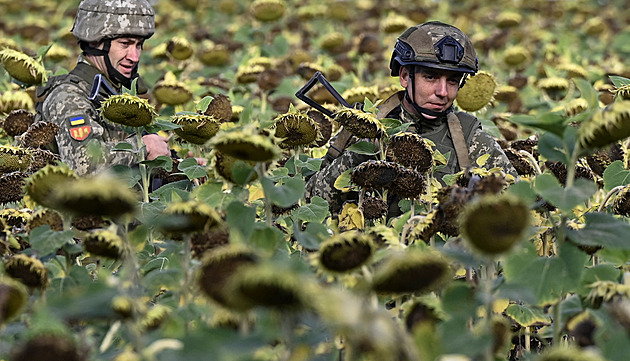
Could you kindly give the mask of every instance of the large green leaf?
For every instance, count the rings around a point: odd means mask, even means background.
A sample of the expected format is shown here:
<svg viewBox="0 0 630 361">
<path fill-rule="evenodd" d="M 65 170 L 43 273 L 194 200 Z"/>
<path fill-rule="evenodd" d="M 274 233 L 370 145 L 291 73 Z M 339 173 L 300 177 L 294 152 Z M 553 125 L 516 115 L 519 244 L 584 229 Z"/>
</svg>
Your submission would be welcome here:
<svg viewBox="0 0 630 361">
<path fill-rule="evenodd" d="M 60 231 L 52 231 L 48 225 L 44 225 L 36 228 L 31 231 L 29 241 L 33 250 L 41 257 L 43 257 L 55 252 L 65 244 L 72 241 L 74 233 L 72 230 Z"/>
<path fill-rule="evenodd" d="M 252 206 L 247 206 L 241 202 L 233 202 L 228 205 L 227 210 L 226 221 L 232 232 L 238 232 L 242 238 L 242 240 L 248 240 L 253 232 L 256 215 L 256 208 Z"/>
<path fill-rule="evenodd" d="M 531 307 L 524 305 L 510 304 L 505 311 L 507 315 L 516 321 L 520 326 L 525 327 L 531 326 L 537 323 L 549 323 L 550 321 L 549 317 L 546 316 L 541 308 L 537 307 Z"/>
<path fill-rule="evenodd" d="M 329 205 L 327 201 L 320 197 L 317 196 L 312 198 L 308 204 L 304 206 L 302 206 L 295 210 L 292 214 L 299 219 L 308 222 L 322 223 L 330 214 Z"/>
<path fill-rule="evenodd" d="M 618 186 L 630 184 L 630 171 L 626 170 L 622 161 L 618 160 L 610 164 L 605 170 L 603 174 L 604 186 L 604 190 L 607 192 Z"/>
<path fill-rule="evenodd" d="M 602 246 L 606 248 L 625 250 L 630 250 L 630 240 L 628 236 L 630 233 L 630 224 L 609 214 L 603 213 L 588 213 L 584 215 L 585 221 L 585 227 L 575 230 L 567 229 L 567 236 L 574 242 L 580 245 L 591 246 Z"/>
<path fill-rule="evenodd" d="M 297 242 L 303 247 L 308 250 L 314 251 L 318 249 L 320 244 L 329 237 L 328 228 L 325 224 L 314 222 L 307 224 L 304 231 L 300 231 L 298 228 L 298 223 L 294 223 L 294 231 L 293 235 Z"/>
<path fill-rule="evenodd" d="M 555 134 L 551 133 L 545 133 L 540 136 L 538 144 L 538 150 L 541 155 L 546 159 L 550 161 L 559 161 L 565 164 L 569 163 L 564 148 L 564 144 L 561 137 Z"/>
<path fill-rule="evenodd" d="M 564 116 L 559 112 L 550 112 L 546 113 L 534 115 L 518 114 L 510 116 L 509 120 L 524 127 L 547 131 L 559 136 L 563 134 L 565 128 L 564 121 Z"/>
<path fill-rule="evenodd" d="M 542 197 L 553 205 L 566 212 L 570 212 L 575 207 L 587 201 L 597 191 L 597 187 L 594 182 L 581 178 L 576 179 L 572 187 L 567 188 L 563 188 L 555 177 L 550 174 L 542 174 L 537 176 L 534 182 L 534 188 Z"/>
<path fill-rule="evenodd" d="M 274 185 L 273 181 L 267 177 L 263 177 L 261 180 L 265 196 L 270 201 L 280 207 L 288 207 L 297 203 L 304 194 L 305 184 L 303 178 L 293 177 L 286 178 L 284 184 L 280 185 Z"/>
<path fill-rule="evenodd" d="M 178 169 L 182 172 L 191 180 L 208 176 L 207 170 L 205 166 L 200 166 L 195 158 L 187 158 L 183 160 L 178 164 Z"/>
<path fill-rule="evenodd" d="M 379 152 L 375 144 L 371 142 L 365 141 L 359 141 L 346 148 L 346 150 L 365 155 L 374 155 L 379 153 Z"/>
</svg>

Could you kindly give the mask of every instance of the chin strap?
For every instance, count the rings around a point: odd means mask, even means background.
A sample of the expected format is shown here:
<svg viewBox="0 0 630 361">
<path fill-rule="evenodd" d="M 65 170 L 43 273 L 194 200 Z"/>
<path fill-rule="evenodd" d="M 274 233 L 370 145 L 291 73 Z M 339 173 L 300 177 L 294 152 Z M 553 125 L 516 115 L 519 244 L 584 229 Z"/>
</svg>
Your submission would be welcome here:
<svg viewBox="0 0 630 361">
<path fill-rule="evenodd" d="M 111 39 L 103 40 L 103 49 L 98 49 L 91 46 L 86 42 L 81 41 L 80 46 L 83 51 L 83 53 L 89 55 L 102 56 L 104 60 L 107 69 L 108 77 L 113 81 L 120 84 L 126 88 L 130 88 L 133 80 L 138 77 L 137 71 L 138 67 L 137 63 L 132 72 L 131 77 L 127 77 L 114 68 L 112 64 L 108 55 L 111 47 Z"/>
</svg>

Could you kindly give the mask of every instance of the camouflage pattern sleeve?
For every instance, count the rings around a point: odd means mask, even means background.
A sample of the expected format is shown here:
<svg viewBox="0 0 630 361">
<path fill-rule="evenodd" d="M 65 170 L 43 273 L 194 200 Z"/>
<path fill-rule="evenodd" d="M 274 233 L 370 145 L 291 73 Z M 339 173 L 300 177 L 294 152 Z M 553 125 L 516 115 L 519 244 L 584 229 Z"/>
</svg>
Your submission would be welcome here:
<svg viewBox="0 0 630 361">
<path fill-rule="evenodd" d="M 339 212 L 344 202 L 355 197 L 358 201 L 358 193 L 354 192 L 349 192 L 345 193 L 335 188 L 334 184 L 337 178 L 345 171 L 358 165 L 374 157 L 360 154 L 346 150 L 340 156 L 329 163 L 323 164 L 323 168 L 311 176 L 308 180 L 306 186 L 305 196 L 308 201 L 311 197 L 319 196 L 328 201 L 330 211 L 334 214 Z M 356 142 L 356 138 L 353 137 L 351 143 Z"/>
<path fill-rule="evenodd" d="M 125 139 L 129 136 L 120 126 L 109 124 L 102 120 L 98 111 L 86 96 L 86 91 L 80 88 L 78 84 L 70 83 L 58 85 L 48 96 L 43 103 L 42 112 L 42 118 L 47 121 L 51 121 L 59 125 L 59 130 L 56 136 L 56 140 L 61 161 L 65 163 L 79 175 L 83 175 L 98 172 L 108 168 L 116 164 L 131 165 L 135 163 L 135 157 L 132 152 L 112 151 L 113 147 L 120 142 L 125 141 L 137 148 L 135 139 Z"/>
<path fill-rule="evenodd" d="M 516 180 L 520 179 L 517 172 L 505 154 L 496 140 L 490 135 L 481 129 L 476 129 L 469 150 L 470 158 L 473 163 L 480 157 L 486 154 L 490 154 L 484 168 L 489 169 L 497 167 L 503 169 L 506 174 L 511 174 Z"/>
</svg>

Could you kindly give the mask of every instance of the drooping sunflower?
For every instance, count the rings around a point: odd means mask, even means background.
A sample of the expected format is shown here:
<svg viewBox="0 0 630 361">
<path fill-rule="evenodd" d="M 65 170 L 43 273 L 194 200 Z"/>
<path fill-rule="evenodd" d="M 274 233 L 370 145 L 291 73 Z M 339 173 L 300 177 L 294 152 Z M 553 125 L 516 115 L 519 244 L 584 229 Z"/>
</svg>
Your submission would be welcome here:
<svg viewBox="0 0 630 361">
<path fill-rule="evenodd" d="M 253 17 L 258 20 L 264 22 L 272 22 L 277 20 L 281 18 L 284 14 L 286 9 L 286 3 L 282 0 L 254 0 L 250 5 L 249 10 Z"/>
<path fill-rule="evenodd" d="M 6 173 L 0 175 L 0 204 L 4 204 L 12 202 L 16 202 L 22 199 L 24 195 L 24 191 L 23 189 L 27 175 L 25 173 L 18 171 L 14 171 L 16 172 Z"/>
<path fill-rule="evenodd" d="M 231 121 L 233 114 L 233 107 L 230 100 L 228 96 L 221 94 L 215 94 L 209 104 L 204 114 L 208 116 L 212 116 L 213 118 L 223 122 Z"/>
<path fill-rule="evenodd" d="M 210 140 L 210 145 L 220 152 L 241 160 L 259 162 L 266 162 L 276 159 L 280 153 L 278 147 L 273 144 L 269 138 L 251 131 L 241 130 L 220 132 Z"/>
<path fill-rule="evenodd" d="M 23 83 L 30 85 L 39 85 L 47 81 L 47 77 L 45 68 L 40 62 L 21 52 L 8 48 L 0 49 L 0 61 L 11 77 Z"/>
<path fill-rule="evenodd" d="M 137 127 L 145 126 L 151 124 L 154 118 L 157 114 L 153 105 L 149 104 L 148 100 L 125 93 L 124 94 L 114 95 L 110 96 L 107 100 L 103 102 L 99 110 L 104 118 L 112 122 L 126 126 Z"/>
<path fill-rule="evenodd" d="M 224 66 L 228 64 L 230 60 L 230 52 L 226 44 L 216 43 L 206 39 L 202 42 L 202 46 L 197 55 L 200 60 L 204 65 L 209 66 Z"/>
<path fill-rule="evenodd" d="M 122 239 L 115 233 L 104 229 L 100 229 L 89 233 L 86 237 L 83 238 L 83 246 L 86 251 L 95 256 L 107 258 L 116 260 L 122 257 L 124 248 Z"/>
<path fill-rule="evenodd" d="M 282 147 L 304 146 L 312 144 L 321 139 L 322 136 L 318 124 L 309 117 L 307 113 L 294 110 L 279 115 L 275 118 L 273 127 L 276 137 L 282 139 L 279 145 Z"/>
<path fill-rule="evenodd" d="M 30 150 L 25 148 L 20 147 L 16 147 L 8 145 L 0 145 L 0 173 L 9 173 L 17 171 L 24 171 L 28 168 L 32 161 L 32 156 Z"/>
<path fill-rule="evenodd" d="M 351 182 L 361 187 L 366 190 L 379 190 L 388 187 L 394 180 L 397 174 L 398 167 L 396 163 L 387 161 L 369 160 L 358 165 L 351 173 Z"/>
<path fill-rule="evenodd" d="M 504 63 L 510 67 L 515 68 L 520 68 L 524 66 L 526 62 L 530 59 L 530 54 L 528 50 L 522 46 L 516 45 L 506 49 L 503 55 L 503 59 Z"/>
<path fill-rule="evenodd" d="M 157 82 L 154 87 L 153 94 L 159 103 L 169 105 L 179 105 L 184 104 L 191 100 L 193 95 L 186 83 L 177 80 L 175 74 L 169 71 L 165 74 L 163 79 Z"/>
<path fill-rule="evenodd" d="M 506 193 L 499 196 L 487 196 L 466 205 L 461 215 L 460 222 L 460 230 L 465 239 L 478 251 L 491 255 L 497 255 L 508 251 L 523 238 L 529 226 L 531 216 L 528 206 L 520 199 Z"/>
<path fill-rule="evenodd" d="M 166 44 L 166 49 L 167 53 L 171 55 L 174 59 L 179 60 L 185 60 L 189 58 L 193 55 L 194 51 L 193 47 L 189 40 L 184 37 L 176 36 L 168 40 Z"/>
<path fill-rule="evenodd" d="M 565 98 L 568 90 L 570 86 L 569 80 L 565 78 L 559 77 L 548 77 L 539 80 L 537 84 L 538 88 L 545 92 L 552 100 L 559 100 Z"/>
<path fill-rule="evenodd" d="M 609 105 L 605 108 L 596 112 L 592 117 L 581 124 L 578 130 L 578 140 L 581 146 L 587 148 L 601 148 L 626 138 L 630 135 L 630 101 L 622 100 L 617 100 Z"/>
<path fill-rule="evenodd" d="M 26 226 L 27 230 L 31 231 L 37 227 L 45 225 L 49 226 L 51 230 L 58 231 L 63 231 L 63 218 L 57 211 L 50 209 L 37 210 L 28 221 Z"/>
<path fill-rule="evenodd" d="M 389 139 L 388 149 L 391 150 L 396 162 L 404 166 L 411 167 L 422 173 L 428 172 L 433 168 L 434 162 L 433 156 L 434 152 L 432 148 L 421 136 L 416 133 L 410 132 L 398 132 Z"/>
<path fill-rule="evenodd" d="M 392 183 L 388 187 L 389 191 L 401 198 L 410 199 L 418 199 L 427 189 L 427 179 L 426 175 L 412 168 L 410 168 L 399 165 L 396 171 L 396 175 Z"/>
<path fill-rule="evenodd" d="M 3 130 L 10 136 L 15 137 L 23 134 L 29 127 L 34 121 L 34 113 L 26 109 L 16 109 L 9 112 L 2 125 Z"/>
<path fill-rule="evenodd" d="M 39 148 L 44 146 L 53 142 L 58 131 L 59 127 L 56 123 L 44 121 L 40 121 L 31 125 L 24 134 L 20 136 L 21 143 L 24 147 L 33 148 Z"/>
<path fill-rule="evenodd" d="M 55 208 L 55 201 L 53 195 L 55 189 L 60 188 L 67 187 L 67 183 L 78 178 L 75 172 L 65 165 L 47 165 L 42 168 L 33 174 L 27 179 L 25 187 L 25 193 L 37 203 L 43 206 L 51 208 Z"/>
<path fill-rule="evenodd" d="M 253 168 L 254 163 L 242 161 L 238 159 L 228 155 L 223 154 L 218 151 L 213 152 L 215 155 L 214 162 L 211 166 L 219 176 L 231 183 L 238 183 L 234 177 L 234 172 L 240 170 L 244 170 L 249 168 Z M 254 172 L 251 173 L 247 182 L 248 183 L 257 179 L 257 174 Z"/>
<path fill-rule="evenodd" d="M 467 78 L 465 85 L 461 88 L 457 94 L 456 100 L 459 107 L 468 112 L 473 112 L 481 109 L 492 101 L 495 90 L 497 85 L 494 76 L 488 72 L 484 71 L 479 71 L 477 74 L 471 77 Z"/>
<path fill-rule="evenodd" d="M 218 120 L 211 116 L 200 114 L 177 114 L 172 116 L 171 121 L 181 127 L 173 130 L 179 137 L 188 142 L 194 144 L 204 144 L 218 132 L 220 128 Z"/>
<path fill-rule="evenodd" d="M 50 151 L 39 148 L 31 148 L 30 151 L 33 159 L 27 170 L 28 173 L 31 174 L 48 165 L 56 165 L 60 160 L 59 155 Z"/>
<path fill-rule="evenodd" d="M 3 324 L 17 316 L 26 304 L 28 299 L 28 294 L 23 284 L 7 277 L 7 278 L 0 279 L 0 324 Z"/>
<path fill-rule="evenodd" d="M 378 120 L 374 114 L 364 112 L 360 110 L 352 108 L 344 108 L 334 113 L 333 116 L 336 121 L 348 131 L 359 139 L 370 138 L 368 139 L 380 138 L 384 136 L 385 132 L 385 126 Z"/>
<path fill-rule="evenodd" d="M 220 225 L 221 223 L 221 217 L 212 207 L 205 203 L 193 200 L 193 201 L 172 202 L 163 210 L 158 227 L 165 234 L 178 238 L 183 234 L 189 234 L 208 231 Z"/>
<path fill-rule="evenodd" d="M 39 259 L 28 256 L 24 254 L 16 254 L 4 261 L 4 268 L 6 273 L 13 278 L 19 281 L 25 285 L 32 288 L 39 288 L 41 289 L 46 287 L 48 283 L 48 279 L 47 270 L 43 263 Z"/>
<path fill-rule="evenodd" d="M 343 92 L 342 97 L 350 104 L 359 103 L 363 103 L 366 98 L 373 102 L 375 102 L 379 94 L 378 86 L 373 86 L 369 87 L 365 86 L 356 86 L 349 89 Z"/>
<path fill-rule="evenodd" d="M 368 262 L 372 255 L 375 247 L 370 237 L 358 231 L 354 230 L 341 233 L 333 236 L 321 244 L 318 253 L 318 263 L 321 267 L 330 272 L 339 273 L 349 272 L 358 268 Z"/>
</svg>

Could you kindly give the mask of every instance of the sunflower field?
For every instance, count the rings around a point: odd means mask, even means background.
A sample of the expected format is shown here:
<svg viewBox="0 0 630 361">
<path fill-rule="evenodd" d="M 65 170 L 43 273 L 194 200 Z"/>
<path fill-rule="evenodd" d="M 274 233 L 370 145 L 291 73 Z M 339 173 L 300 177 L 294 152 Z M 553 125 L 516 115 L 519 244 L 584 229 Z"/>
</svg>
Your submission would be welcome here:
<svg viewBox="0 0 630 361">
<path fill-rule="evenodd" d="M 622 0 L 420 0 L 211 0 L 152 0 L 156 15 L 156 34 L 145 42 L 139 72 L 150 88 L 149 98 L 138 97 L 134 87 L 103 102 L 102 116 L 138 136 L 138 144 L 119 143 L 115 151 L 132 153 L 139 159 L 136 167 L 113 166 L 106 172 L 80 177 L 47 148 L 60 126 L 35 120 L 35 88 L 73 68 L 80 50 L 70 30 L 80 1 L 38 0 L 23 2 L 0 0 L 0 329 L 0 360 L 128 361 L 275 360 L 516 361 L 626 361 L 630 352 L 630 142 L 630 13 Z M 455 25 L 471 37 L 479 59 L 480 72 L 467 80 L 454 105 L 479 118 L 485 131 L 496 138 L 520 176 L 516 178 L 485 167 L 486 157 L 473 160 L 474 168 L 437 180 L 433 175 L 451 155 L 438 152 L 398 120 L 375 118 L 379 103 L 402 88 L 388 68 L 395 39 L 409 27 L 432 19 Z M 342 128 L 374 142 L 360 142 L 345 150 L 373 157 L 335 179 L 334 188 L 359 194 L 358 202 L 346 202 L 339 213 L 331 213 L 327 199 L 306 196 L 307 179 L 320 169 L 330 139 Z M 178 156 L 145 160 L 140 135 L 144 131 L 165 136 Z M 321 109 L 309 106 L 295 94 L 320 73 L 349 104 L 362 103 L 362 110 L 343 106 L 318 82 L 306 93 Z M 401 216 L 387 218 L 387 196 L 400 197 Z M 202 167 L 195 158 L 208 159 Z"/>
</svg>

